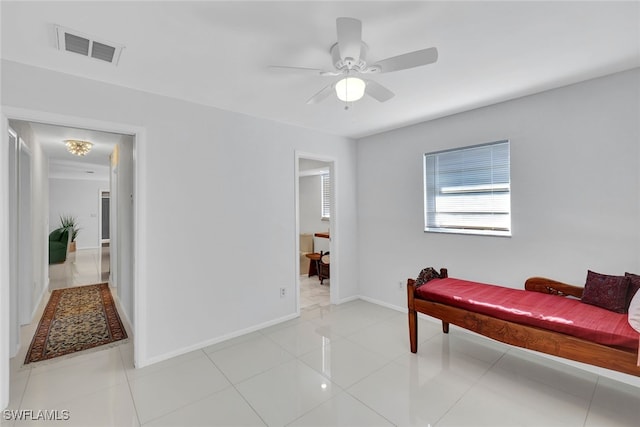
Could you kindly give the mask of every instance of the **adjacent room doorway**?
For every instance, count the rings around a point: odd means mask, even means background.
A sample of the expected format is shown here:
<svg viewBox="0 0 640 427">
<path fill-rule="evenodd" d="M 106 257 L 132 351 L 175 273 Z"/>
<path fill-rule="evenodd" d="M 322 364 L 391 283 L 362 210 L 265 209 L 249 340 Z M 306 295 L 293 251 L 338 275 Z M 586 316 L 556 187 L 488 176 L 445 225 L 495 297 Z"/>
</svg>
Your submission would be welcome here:
<svg viewBox="0 0 640 427">
<path fill-rule="evenodd" d="M 335 203 L 334 160 L 320 155 L 296 153 L 296 227 L 297 245 L 296 272 L 298 304 L 298 310 L 327 306 L 334 302 L 337 286 L 336 273 L 335 234 Z"/>
</svg>

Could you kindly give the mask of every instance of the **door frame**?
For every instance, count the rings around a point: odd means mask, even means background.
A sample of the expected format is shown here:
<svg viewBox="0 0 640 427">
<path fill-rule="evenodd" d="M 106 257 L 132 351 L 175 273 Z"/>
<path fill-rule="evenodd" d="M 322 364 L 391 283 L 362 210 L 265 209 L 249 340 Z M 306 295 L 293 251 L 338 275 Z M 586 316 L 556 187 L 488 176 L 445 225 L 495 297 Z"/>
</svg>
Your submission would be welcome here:
<svg viewBox="0 0 640 427">
<path fill-rule="evenodd" d="M 294 159 L 294 186 L 295 208 L 295 266 L 296 312 L 299 316 L 301 310 L 300 305 L 300 264 L 299 260 L 300 256 L 300 208 L 299 181 L 300 177 L 299 162 L 302 159 L 321 161 L 329 164 L 329 170 L 331 182 L 331 191 L 330 198 L 331 204 L 329 225 L 331 261 L 330 304 L 339 304 L 339 289 L 340 284 L 339 277 L 339 238 L 338 234 L 339 214 L 339 208 L 336 195 L 339 187 L 336 170 L 338 162 L 335 157 L 309 152 L 297 151 L 296 149 Z"/>
<path fill-rule="evenodd" d="M 17 277 L 18 297 L 18 314 L 19 326 L 30 324 L 33 313 L 32 307 L 34 276 L 34 252 L 32 236 L 34 230 L 31 229 L 33 223 L 32 204 L 33 185 L 31 177 L 33 165 L 32 151 L 18 134 L 18 219 L 18 273 Z"/>
<path fill-rule="evenodd" d="M 19 138 L 17 132 L 7 125 L 7 143 L 2 147 L 9 147 L 9 151 L 0 150 L 0 164 L 7 165 L 6 182 L 7 202 L 0 206 L 7 206 L 6 219 L 8 225 L 7 254 L 8 267 L 6 278 L 9 282 L 8 291 L 11 298 L 0 298 L 0 303 L 5 301 L 11 306 L 19 307 L 18 292 L 18 189 L 18 168 Z M 18 310 L 11 310 L 7 328 L 0 331 L 0 336 L 10 336 L 9 349 L 10 355 L 17 350 L 19 344 L 20 327 Z M 3 302 L 0 313 L 8 311 Z M 6 158 L 2 159 L 2 154 L 6 154 Z M 4 273 L 1 264 L 0 273 Z M 0 277 L 0 282 L 5 279 L 5 277 Z M 0 254 L 4 252 L 0 247 Z"/>
<path fill-rule="evenodd" d="M 7 164 L 9 152 L 7 148 L 8 140 L 9 119 L 44 123 L 54 125 L 82 128 L 115 133 L 134 135 L 134 160 L 133 164 L 134 190 L 135 195 L 133 209 L 134 222 L 133 245 L 134 262 L 133 267 L 133 319 L 134 367 L 141 367 L 148 364 L 145 338 L 147 334 L 147 305 L 147 261 L 141 242 L 147 241 L 147 232 L 145 222 L 147 201 L 147 128 L 124 123 L 110 122 L 82 117 L 65 115 L 29 109 L 3 106 L 0 116 L 1 137 L 0 164 Z M 9 239 L 0 239 L 0 410 L 9 404 L 10 342 L 10 313 L 17 308 L 12 307 L 9 300 L 10 292 L 9 272 L 11 267 L 9 256 Z M 9 185 L 8 172 L 0 172 L 0 235 L 9 235 Z"/>
</svg>

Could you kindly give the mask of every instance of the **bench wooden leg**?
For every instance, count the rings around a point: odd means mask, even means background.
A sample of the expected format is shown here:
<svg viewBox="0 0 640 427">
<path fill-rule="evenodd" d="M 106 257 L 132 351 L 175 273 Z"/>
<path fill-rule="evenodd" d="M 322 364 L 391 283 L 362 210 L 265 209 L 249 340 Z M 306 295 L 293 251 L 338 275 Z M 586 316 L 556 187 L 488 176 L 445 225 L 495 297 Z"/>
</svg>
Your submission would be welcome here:
<svg viewBox="0 0 640 427">
<path fill-rule="evenodd" d="M 445 334 L 449 333 L 449 323 L 444 321 L 442 321 L 442 329 Z"/>
<path fill-rule="evenodd" d="M 410 309 L 408 315 L 409 324 L 409 328 L 410 348 L 412 353 L 417 353 L 417 337 L 418 333 L 417 326 L 417 312 Z"/>
</svg>

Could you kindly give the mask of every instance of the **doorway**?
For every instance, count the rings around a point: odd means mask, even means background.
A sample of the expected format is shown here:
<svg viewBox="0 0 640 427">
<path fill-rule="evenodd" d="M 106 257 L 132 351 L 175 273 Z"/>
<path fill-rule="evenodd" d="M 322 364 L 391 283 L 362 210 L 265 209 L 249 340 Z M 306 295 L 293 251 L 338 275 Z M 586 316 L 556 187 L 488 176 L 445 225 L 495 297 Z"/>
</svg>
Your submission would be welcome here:
<svg viewBox="0 0 640 427">
<path fill-rule="evenodd" d="M 132 214 L 130 241 L 131 245 L 132 279 L 128 289 L 133 342 L 133 363 L 135 367 L 142 367 L 148 364 L 143 338 L 146 337 L 147 324 L 146 317 L 146 258 L 139 243 L 146 240 L 146 231 L 144 227 L 145 203 L 147 195 L 146 169 L 146 128 L 132 125 L 58 114 L 5 106 L 0 114 L 0 130 L 2 134 L 2 144 L 10 144 L 9 120 L 17 120 L 88 129 L 129 135 L 132 140 L 132 166 L 131 171 L 135 198 L 131 197 L 127 204 L 132 206 Z M 12 319 L 17 317 L 17 304 L 12 299 L 16 292 L 12 292 L 10 276 L 16 274 L 17 266 L 15 262 L 11 262 L 11 251 L 9 239 L 0 240 L 0 332 L 0 371 L 0 407 L 6 406 L 9 401 L 9 390 L 10 360 L 12 353 L 11 331 Z M 0 206 L 9 206 L 11 192 L 9 191 L 11 172 L 3 166 L 0 170 Z M 11 228 L 9 209 L 0 209 L 0 233 L 9 237 Z M 0 164 L 4 165 L 9 164 L 10 150 L 0 150 Z M 44 236 L 46 232 L 44 225 L 42 230 L 33 228 L 34 236 Z M 46 267 L 47 260 L 42 260 L 37 264 Z M 43 238 L 48 242 L 48 235 Z M 16 206 L 12 201 L 11 206 Z"/>
<path fill-rule="evenodd" d="M 6 165 L 18 149 L 16 137 L 10 133 L 9 120 L 41 123 L 55 126 L 70 127 L 122 134 L 128 136 L 131 141 L 131 166 L 129 170 L 133 189 L 132 194 L 126 194 L 127 205 L 131 207 L 130 228 L 131 232 L 128 237 L 131 263 L 131 281 L 128 285 L 127 293 L 129 304 L 127 319 L 132 327 L 134 366 L 140 367 L 147 363 L 144 354 L 144 346 L 140 344 L 146 327 L 145 318 L 140 314 L 144 306 L 144 267 L 146 259 L 136 242 L 144 240 L 143 230 L 139 228 L 142 202 L 132 196 L 137 193 L 140 199 L 145 199 L 146 193 L 140 190 L 146 188 L 142 179 L 145 173 L 144 163 L 139 159 L 144 159 L 146 131 L 140 127 L 77 117 L 66 116 L 45 112 L 6 107 L 0 116 L 3 138 L 2 145 L 9 148 L 0 150 L 0 162 Z M 9 377 L 9 359 L 15 352 L 14 331 L 12 327 L 17 319 L 19 303 L 14 296 L 18 293 L 12 287 L 16 280 L 9 280 L 17 274 L 17 265 L 11 249 L 11 241 L 0 242 L 0 306 L 0 328 L 4 331 L 0 345 L 0 376 L 3 380 L 0 389 L 0 406 L 7 405 L 9 393 L 9 382 L 4 380 Z M 12 183 L 16 183 L 17 172 L 1 167 L 0 180 L 0 198 L 3 205 L 16 206 L 12 191 L 8 191 Z M 0 225 L 6 235 L 11 235 L 10 230 L 14 229 L 10 210 L 0 210 Z M 43 227 L 32 227 L 33 235 L 48 241 L 47 230 Z M 35 271 L 47 271 L 47 260 L 32 265 Z M 34 153 L 36 161 L 33 170 L 38 170 L 40 163 L 39 154 Z M 11 152 L 12 142 L 15 146 L 15 150 Z M 45 278 L 47 273 L 42 273 Z"/>
<path fill-rule="evenodd" d="M 310 309 L 327 306 L 333 302 L 337 294 L 336 265 L 337 261 L 334 242 L 336 237 L 334 223 L 336 219 L 334 169 L 335 163 L 333 159 L 317 155 L 296 153 L 296 228 L 297 244 L 296 275 L 298 294 L 298 309 Z"/>
</svg>

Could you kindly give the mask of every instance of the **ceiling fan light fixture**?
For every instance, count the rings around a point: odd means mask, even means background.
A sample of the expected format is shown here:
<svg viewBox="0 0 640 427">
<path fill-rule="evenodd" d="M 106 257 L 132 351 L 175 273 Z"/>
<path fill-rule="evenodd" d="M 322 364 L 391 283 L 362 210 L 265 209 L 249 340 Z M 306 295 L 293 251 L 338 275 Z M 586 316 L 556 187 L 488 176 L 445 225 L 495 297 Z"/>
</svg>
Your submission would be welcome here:
<svg viewBox="0 0 640 427">
<path fill-rule="evenodd" d="M 74 140 L 69 139 L 64 141 L 68 151 L 73 154 L 79 156 L 84 156 L 89 153 L 93 145 L 90 141 Z"/>
<path fill-rule="evenodd" d="M 363 97 L 365 92 L 366 84 L 362 79 L 355 77 L 347 77 L 338 81 L 335 86 L 336 94 L 339 100 L 346 102 L 353 102 L 358 100 Z"/>
</svg>

